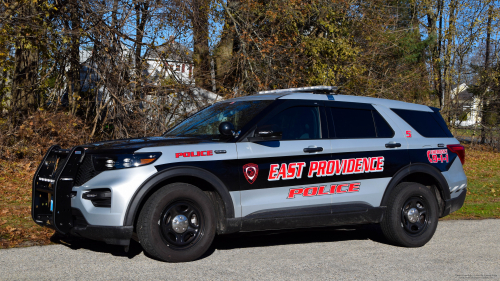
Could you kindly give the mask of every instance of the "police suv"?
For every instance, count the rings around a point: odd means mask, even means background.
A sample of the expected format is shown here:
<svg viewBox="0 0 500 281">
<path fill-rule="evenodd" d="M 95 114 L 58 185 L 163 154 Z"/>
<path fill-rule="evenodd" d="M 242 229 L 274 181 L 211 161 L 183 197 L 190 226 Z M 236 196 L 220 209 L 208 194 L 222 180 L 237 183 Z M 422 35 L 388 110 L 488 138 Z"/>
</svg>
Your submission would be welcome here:
<svg viewBox="0 0 500 281">
<path fill-rule="evenodd" d="M 171 129 L 162 136 L 101 142 L 64 149 L 56 145 L 48 150 L 33 179 L 32 217 L 37 224 L 55 229 L 59 233 L 89 238 L 127 247 L 132 237 L 140 242 L 145 251 L 158 259 L 171 262 L 191 261 L 200 257 L 210 247 L 215 235 L 246 231 L 267 230 L 378 223 L 387 239 L 393 244 L 408 247 L 418 247 L 427 243 L 434 234 L 439 219 L 461 208 L 465 199 L 467 182 L 463 169 L 465 151 L 448 129 L 438 109 L 422 105 L 367 97 L 336 95 L 336 87 L 318 86 L 261 92 L 254 95 L 222 101 L 200 111 Z"/>
</svg>

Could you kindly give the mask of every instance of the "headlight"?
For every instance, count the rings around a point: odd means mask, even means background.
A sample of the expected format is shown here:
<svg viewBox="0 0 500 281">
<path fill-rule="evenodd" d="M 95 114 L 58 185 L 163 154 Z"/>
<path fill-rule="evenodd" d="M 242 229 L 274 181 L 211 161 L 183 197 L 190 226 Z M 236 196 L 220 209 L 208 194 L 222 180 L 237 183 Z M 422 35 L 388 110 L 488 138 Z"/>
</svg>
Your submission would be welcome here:
<svg viewBox="0 0 500 281">
<path fill-rule="evenodd" d="M 92 157 L 94 168 L 95 170 L 100 171 L 119 169 L 137 167 L 147 165 L 152 163 L 156 161 L 162 154 L 158 152 L 153 153 L 124 154 L 106 155 L 93 155 Z"/>
</svg>

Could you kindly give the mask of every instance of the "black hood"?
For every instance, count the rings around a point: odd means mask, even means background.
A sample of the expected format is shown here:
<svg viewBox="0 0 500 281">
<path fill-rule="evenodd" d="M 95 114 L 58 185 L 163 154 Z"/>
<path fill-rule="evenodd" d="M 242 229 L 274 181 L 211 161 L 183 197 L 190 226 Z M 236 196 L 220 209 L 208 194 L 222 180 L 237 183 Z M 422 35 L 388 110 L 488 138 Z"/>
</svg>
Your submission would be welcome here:
<svg viewBox="0 0 500 281">
<path fill-rule="evenodd" d="M 81 146 L 86 149 L 86 153 L 133 153 L 141 148 L 163 146 L 176 145 L 206 143 L 210 143 L 211 141 L 198 138 L 178 137 L 144 137 L 146 138 L 127 139 L 123 139 L 99 142 L 88 144 Z"/>
</svg>

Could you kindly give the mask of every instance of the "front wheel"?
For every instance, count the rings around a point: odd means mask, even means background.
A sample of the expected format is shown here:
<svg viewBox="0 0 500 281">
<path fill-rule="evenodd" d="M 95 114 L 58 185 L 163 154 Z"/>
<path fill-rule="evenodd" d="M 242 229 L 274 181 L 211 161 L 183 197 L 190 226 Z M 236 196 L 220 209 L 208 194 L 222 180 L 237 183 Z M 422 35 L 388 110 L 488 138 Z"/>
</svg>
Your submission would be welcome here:
<svg viewBox="0 0 500 281">
<path fill-rule="evenodd" d="M 174 183 L 166 186 L 160 189 L 149 198 L 140 212 L 137 227 L 137 231 L 138 237 L 143 248 L 147 253 L 161 260 L 169 262 L 185 262 L 195 260 L 204 254 L 210 246 L 215 235 L 216 223 L 214 207 L 211 201 L 205 193 L 193 185 L 182 183 Z"/>
<path fill-rule="evenodd" d="M 381 228 L 384 235 L 390 242 L 398 246 L 411 247 L 420 247 L 426 244 L 432 237 L 436 230 L 438 222 L 438 206 L 436 198 L 433 192 L 428 188 L 422 184 L 410 182 L 405 182 L 398 185 L 391 193 L 385 215 L 381 223 Z"/>
</svg>

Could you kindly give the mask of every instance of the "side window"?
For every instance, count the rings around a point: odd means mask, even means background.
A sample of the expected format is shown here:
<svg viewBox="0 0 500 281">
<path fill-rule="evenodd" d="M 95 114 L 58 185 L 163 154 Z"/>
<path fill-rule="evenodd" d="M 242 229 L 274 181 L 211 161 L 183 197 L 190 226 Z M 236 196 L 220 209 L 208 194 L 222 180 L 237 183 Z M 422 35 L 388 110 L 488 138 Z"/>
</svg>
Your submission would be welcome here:
<svg viewBox="0 0 500 281">
<path fill-rule="evenodd" d="M 394 112 L 411 126 L 415 130 L 424 137 L 433 138 L 437 138 L 441 137 L 444 138 L 452 136 L 448 129 L 445 130 L 439 123 L 435 116 L 433 116 L 437 113 L 432 112 L 418 111 L 412 110 L 394 109 L 390 109 Z M 441 115 L 438 117 L 442 119 Z"/>
<path fill-rule="evenodd" d="M 317 139 L 321 139 L 321 128 L 320 124 L 319 111 L 318 107 L 293 107 L 285 110 L 265 122 L 261 123 L 258 127 L 265 127 L 272 128 L 273 131 L 278 132 L 282 132 L 282 140 L 294 140 Z"/>
<path fill-rule="evenodd" d="M 349 138 L 353 139 L 358 138 L 391 138 L 394 136 L 394 132 L 385 119 L 376 110 L 345 108 L 329 108 L 334 122 L 335 138 Z"/>
<path fill-rule="evenodd" d="M 375 110 L 373 112 L 372 110 L 373 117 L 375 124 L 376 128 L 377 138 L 391 138 L 395 135 L 393 130 L 387 122 L 380 114 L 380 113 Z"/>
<path fill-rule="evenodd" d="M 336 138 L 376 138 L 376 131 L 375 126 L 372 115 L 372 110 L 361 109 L 343 108 L 330 108 L 331 114 L 332 114 L 335 131 Z"/>
</svg>

